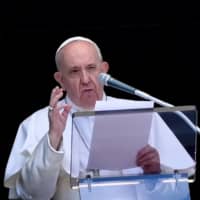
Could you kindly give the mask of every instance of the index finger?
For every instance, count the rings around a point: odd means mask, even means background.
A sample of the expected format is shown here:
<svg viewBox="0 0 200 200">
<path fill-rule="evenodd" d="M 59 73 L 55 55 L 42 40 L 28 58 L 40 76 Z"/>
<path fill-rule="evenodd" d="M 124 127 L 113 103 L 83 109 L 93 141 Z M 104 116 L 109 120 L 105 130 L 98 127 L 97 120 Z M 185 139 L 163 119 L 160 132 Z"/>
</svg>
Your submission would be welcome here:
<svg viewBox="0 0 200 200">
<path fill-rule="evenodd" d="M 56 107 L 59 99 L 63 96 L 63 89 L 58 87 L 57 85 L 55 88 L 54 87 L 51 93 L 49 104 L 51 107 Z"/>
</svg>

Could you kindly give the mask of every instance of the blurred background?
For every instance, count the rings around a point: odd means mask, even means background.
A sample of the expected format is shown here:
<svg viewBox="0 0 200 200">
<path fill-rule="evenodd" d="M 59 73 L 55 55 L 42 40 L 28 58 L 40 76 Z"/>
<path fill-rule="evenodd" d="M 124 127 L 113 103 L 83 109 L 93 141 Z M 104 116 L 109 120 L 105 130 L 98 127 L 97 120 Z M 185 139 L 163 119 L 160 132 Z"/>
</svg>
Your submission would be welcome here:
<svg viewBox="0 0 200 200">
<path fill-rule="evenodd" d="M 114 77 L 118 79 L 167 102 L 178 106 L 185 105 L 195 105 L 199 111 L 200 107 L 200 99 L 198 87 L 198 82 L 199 76 L 198 69 L 200 65 L 199 54 L 200 56 L 200 15 L 198 6 L 193 4 L 182 4 L 178 5 L 160 4 L 149 2 L 134 3 L 120 2 L 122 3 L 96 2 L 57 2 L 39 1 L 8 1 L 1 5 L 1 27 L 0 31 L 1 49 L 1 96 L 3 111 L 1 117 L 1 138 L 0 146 L 1 160 L 0 175 L 2 184 L 0 195 L 1 199 L 7 199 L 7 189 L 3 187 L 3 180 L 6 163 L 20 122 L 34 111 L 47 105 L 49 100 L 49 93 L 56 83 L 53 78 L 53 74 L 56 69 L 54 59 L 55 52 L 58 46 L 67 38 L 71 36 L 82 35 L 90 38 L 97 42 L 102 51 L 104 59 L 110 63 L 110 69 L 109 73 Z M 105 88 L 110 95 L 133 99 L 138 99 L 138 98 L 110 88 Z M 190 185 L 192 199 L 197 199 L 194 194 L 200 181 L 198 163 L 197 165 L 197 180 Z M 197 150 L 197 161 L 199 159 Z"/>
</svg>

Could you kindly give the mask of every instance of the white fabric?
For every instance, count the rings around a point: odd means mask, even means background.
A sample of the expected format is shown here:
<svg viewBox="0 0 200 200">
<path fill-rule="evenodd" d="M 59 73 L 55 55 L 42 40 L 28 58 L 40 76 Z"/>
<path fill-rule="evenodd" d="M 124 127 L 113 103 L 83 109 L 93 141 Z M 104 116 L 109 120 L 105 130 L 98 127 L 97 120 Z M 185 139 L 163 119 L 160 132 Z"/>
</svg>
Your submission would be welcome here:
<svg viewBox="0 0 200 200">
<path fill-rule="evenodd" d="M 55 151 L 50 145 L 48 138 L 49 123 L 48 120 L 48 107 L 46 107 L 34 113 L 20 124 L 12 150 L 6 168 L 4 181 L 4 185 L 10 189 L 9 198 L 15 198 L 20 197 L 26 199 L 39 199 L 46 200 L 53 197 L 57 200 L 72 199 L 74 200 L 79 199 L 78 192 L 71 190 L 69 182 L 70 167 L 71 149 L 72 116 L 69 114 L 66 127 L 63 134 L 63 143 L 59 151 Z M 150 144 L 153 146 L 158 148 L 161 153 L 161 161 L 165 162 L 165 151 L 160 151 L 165 145 L 164 138 L 157 143 L 156 139 L 157 137 L 161 138 L 171 130 L 167 129 L 166 133 L 162 135 L 158 135 L 150 137 Z M 84 144 L 77 143 L 76 155 L 78 160 L 80 155 L 85 153 L 80 146 Z M 71 172 L 72 174 L 78 172 L 81 166 L 75 166 L 75 171 Z M 115 98 L 109 97 L 108 96 L 107 101 L 117 101 Z M 161 134 L 163 130 L 157 129 L 157 134 Z M 83 130 L 86 125 L 84 121 Z M 83 160 L 83 166 L 85 165 Z M 141 173 L 141 170 L 137 171 Z"/>
</svg>

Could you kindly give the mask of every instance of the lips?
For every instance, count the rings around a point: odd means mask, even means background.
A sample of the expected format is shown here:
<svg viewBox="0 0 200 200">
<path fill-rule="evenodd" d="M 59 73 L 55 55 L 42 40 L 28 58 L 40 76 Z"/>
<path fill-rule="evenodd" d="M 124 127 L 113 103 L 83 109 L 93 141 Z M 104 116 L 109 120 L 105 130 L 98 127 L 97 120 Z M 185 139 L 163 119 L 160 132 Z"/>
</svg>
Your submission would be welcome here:
<svg viewBox="0 0 200 200">
<path fill-rule="evenodd" d="M 92 95 L 93 96 L 95 92 L 94 93 L 94 89 L 89 88 L 91 89 L 88 88 L 83 90 L 82 89 L 82 93 L 81 91 L 82 95 Z"/>
<path fill-rule="evenodd" d="M 94 90 L 91 88 L 85 88 L 87 89 L 83 89 L 82 92 L 89 92 Z"/>
</svg>

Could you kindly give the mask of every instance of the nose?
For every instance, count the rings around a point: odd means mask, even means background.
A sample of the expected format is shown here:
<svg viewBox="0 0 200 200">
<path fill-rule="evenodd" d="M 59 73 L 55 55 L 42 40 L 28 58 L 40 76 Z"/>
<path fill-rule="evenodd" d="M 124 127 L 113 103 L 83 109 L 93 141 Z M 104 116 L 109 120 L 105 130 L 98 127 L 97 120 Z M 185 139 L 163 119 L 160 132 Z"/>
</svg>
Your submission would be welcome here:
<svg viewBox="0 0 200 200">
<path fill-rule="evenodd" d="M 81 73 L 81 77 L 80 78 L 82 83 L 87 84 L 89 81 L 89 75 L 87 71 L 82 71 Z"/>
</svg>

